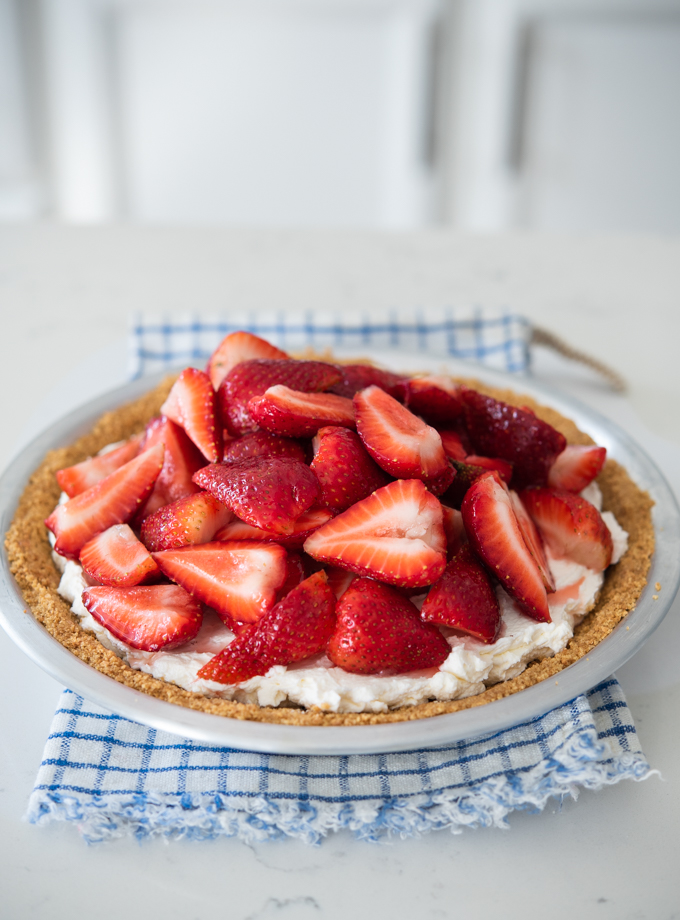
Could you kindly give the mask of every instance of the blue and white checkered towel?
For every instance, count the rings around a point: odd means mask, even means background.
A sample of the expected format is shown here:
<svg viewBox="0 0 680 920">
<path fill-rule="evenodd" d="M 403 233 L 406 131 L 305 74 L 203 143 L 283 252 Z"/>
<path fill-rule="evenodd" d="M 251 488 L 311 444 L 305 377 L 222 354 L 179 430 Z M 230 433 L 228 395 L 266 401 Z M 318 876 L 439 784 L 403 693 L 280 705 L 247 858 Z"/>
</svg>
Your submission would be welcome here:
<svg viewBox="0 0 680 920">
<path fill-rule="evenodd" d="M 542 809 L 550 798 L 577 794 L 578 787 L 597 789 L 625 778 L 643 780 L 653 772 L 641 752 L 633 721 L 618 682 L 612 677 L 589 692 L 539 718 L 483 738 L 432 749 L 379 755 L 299 756 L 253 753 L 194 742 L 131 722 L 65 691 L 54 719 L 28 812 L 29 821 L 40 824 L 55 820 L 74 821 L 87 841 L 93 842 L 127 834 L 205 839 L 221 835 L 237 836 L 249 842 L 291 836 L 313 843 L 334 829 L 349 828 L 361 839 L 376 841 L 395 835 L 405 837 L 445 828 L 456 832 L 467 826 L 502 826 L 513 809 Z M 180 363 L 202 363 L 227 332 L 246 327 L 285 347 L 396 347 L 470 359 L 517 372 L 528 369 L 530 326 L 522 317 L 443 311 L 405 320 L 397 316 L 315 321 L 310 317 L 232 316 L 227 320 L 191 318 L 135 318 L 132 330 L 132 375 L 137 376 Z"/>
</svg>

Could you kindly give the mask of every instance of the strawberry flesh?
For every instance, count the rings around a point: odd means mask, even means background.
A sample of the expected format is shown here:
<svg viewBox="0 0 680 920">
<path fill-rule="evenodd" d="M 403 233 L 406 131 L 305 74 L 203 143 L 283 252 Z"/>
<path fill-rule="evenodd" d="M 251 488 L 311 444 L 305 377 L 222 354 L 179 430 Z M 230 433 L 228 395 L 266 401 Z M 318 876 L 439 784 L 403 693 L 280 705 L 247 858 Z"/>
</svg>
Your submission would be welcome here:
<svg viewBox="0 0 680 920">
<path fill-rule="evenodd" d="M 496 470 L 502 480 L 508 484 L 511 482 L 513 474 L 513 464 L 500 458 L 485 457 L 469 453 L 465 460 L 466 464 L 479 467 L 485 470 Z"/>
<path fill-rule="evenodd" d="M 206 370 L 214 389 L 218 390 L 222 382 L 233 367 L 245 361 L 256 359 L 289 359 L 287 353 L 254 334 L 244 331 L 237 331 L 227 335 L 218 346 L 209 359 Z"/>
<path fill-rule="evenodd" d="M 160 412 L 182 427 L 188 436 L 206 458 L 213 463 L 222 457 L 222 433 L 217 421 L 215 392 L 208 376 L 205 372 L 189 367 L 182 371 L 161 408 Z"/>
<path fill-rule="evenodd" d="M 545 552 L 541 536 L 532 519 L 519 496 L 513 489 L 509 493 L 512 506 L 515 513 L 520 530 L 526 546 L 534 559 L 541 575 L 545 587 L 548 592 L 554 592 L 556 587 Z"/>
<path fill-rule="evenodd" d="M 159 443 L 164 443 L 165 451 L 163 467 L 157 479 L 151 494 L 139 511 L 135 521 L 141 521 L 163 506 L 200 491 L 192 480 L 193 473 L 207 464 L 204 456 L 178 424 L 163 416 L 153 418 L 147 425 L 141 448 L 145 450 Z"/>
<path fill-rule="evenodd" d="M 109 528 L 86 543 L 80 553 L 80 562 L 85 573 L 93 580 L 103 585 L 129 587 L 155 580 L 160 574 L 158 567 L 145 547 L 127 524 L 119 524 Z"/>
<path fill-rule="evenodd" d="M 144 520 L 141 530 L 141 538 L 144 545 L 152 552 L 178 548 L 182 546 L 211 542 L 216 532 L 231 520 L 233 513 L 224 505 L 208 492 L 198 492 L 164 506 Z"/>
<path fill-rule="evenodd" d="M 422 622 L 414 604 L 393 588 L 367 578 L 354 579 L 336 605 L 337 624 L 328 644 L 327 655 L 335 665 L 350 673 L 367 674 L 386 673 L 399 674 L 426 668 L 437 668 L 448 658 L 450 647 L 437 627 Z"/>
<path fill-rule="evenodd" d="M 133 437 L 117 448 L 87 459 L 73 466 L 56 471 L 56 479 L 61 489 L 71 498 L 85 491 L 138 455 L 142 438 L 141 434 Z"/>
<path fill-rule="evenodd" d="M 460 433 L 452 429 L 448 429 L 438 428 L 444 450 L 446 454 L 450 459 L 458 461 L 465 461 L 468 453 Z"/>
<path fill-rule="evenodd" d="M 347 428 L 330 426 L 320 429 L 314 443 L 315 455 L 310 466 L 318 478 L 321 488 L 321 501 L 335 512 L 343 511 L 388 483 L 388 477 L 369 455 L 358 435 Z"/>
<path fill-rule="evenodd" d="M 253 432 L 249 432 L 231 441 L 226 445 L 223 458 L 225 462 L 232 462 L 257 457 L 287 457 L 305 462 L 306 458 L 305 452 L 300 442 L 294 439 L 280 436 L 264 430 L 258 430 Z"/>
<path fill-rule="evenodd" d="M 332 518 L 332 513 L 326 508 L 316 507 L 302 513 L 293 526 L 292 534 L 284 535 L 270 532 L 236 519 L 226 524 L 215 534 L 214 539 L 219 541 L 242 540 L 250 540 L 262 542 L 274 542 L 293 550 L 302 549 L 305 541 L 313 532 Z"/>
<path fill-rule="evenodd" d="M 355 427 L 354 408 L 350 400 L 328 393 L 302 393 L 282 385 L 277 385 L 269 388 L 263 395 L 255 397 L 249 402 L 249 409 L 252 416 L 261 427 L 271 432 L 292 437 L 313 437 L 322 427 L 331 426 Z"/>
<path fill-rule="evenodd" d="M 373 385 L 380 387 L 396 399 L 403 402 L 405 395 L 408 378 L 371 365 L 355 364 L 338 366 L 342 377 L 339 383 L 330 388 L 328 392 L 350 399 L 359 391 Z"/>
<path fill-rule="evenodd" d="M 450 377 L 440 376 L 427 376 L 413 378 L 408 381 L 406 387 L 405 404 L 412 413 L 422 417 L 429 423 L 433 425 L 450 422 L 457 418 L 462 412 L 462 404 L 459 387 L 455 385 Z"/>
<path fill-rule="evenodd" d="M 556 459 L 549 470 L 547 483 L 550 488 L 575 492 L 579 492 L 586 488 L 597 476 L 601 471 L 606 459 L 606 448 L 594 446 L 568 445 L 565 449 Z"/>
</svg>

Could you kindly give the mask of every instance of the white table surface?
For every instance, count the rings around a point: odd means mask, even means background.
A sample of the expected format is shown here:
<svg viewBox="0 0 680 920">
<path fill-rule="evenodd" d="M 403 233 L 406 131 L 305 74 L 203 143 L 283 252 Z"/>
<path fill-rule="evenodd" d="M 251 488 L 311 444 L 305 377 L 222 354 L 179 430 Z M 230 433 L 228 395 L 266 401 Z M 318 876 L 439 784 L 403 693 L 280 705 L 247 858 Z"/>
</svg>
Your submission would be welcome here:
<svg viewBox="0 0 680 920">
<path fill-rule="evenodd" d="M 680 374 L 677 352 L 680 339 L 680 239 L 534 236 L 530 235 L 478 236 L 443 233 L 392 234 L 231 231 L 151 228 L 70 229 L 46 227 L 0 227 L 0 381 L 3 392 L 0 465 L 35 431 L 70 407 L 117 383 L 126 374 L 123 360 L 128 316 L 131 310 L 220 312 L 232 308 L 331 309 L 479 303 L 511 307 L 614 366 L 631 382 L 628 400 L 610 394 L 589 372 L 575 373 L 558 361 L 539 356 L 536 373 L 608 414 L 647 447 L 680 495 Z M 535 814 L 513 813 L 509 830 L 483 829 L 454 835 L 444 832 L 381 846 L 359 843 L 343 831 L 314 849 L 293 841 L 247 846 L 233 839 L 204 843 L 122 840 L 87 848 L 71 824 L 37 828 L 21 821 L 61 687 L 0 635 L 0 918 L 143 918 L 159 915 L 166 920 L 360 918 L 536 917 L 653 920 L 678 916 L 680 893 L 677 866 L 680 796 L 680 600 L 669 615 L 641 652 L 619 671 L 648 761 L 662 774 L 643 783 L 625 782 Z"/>
</svg>

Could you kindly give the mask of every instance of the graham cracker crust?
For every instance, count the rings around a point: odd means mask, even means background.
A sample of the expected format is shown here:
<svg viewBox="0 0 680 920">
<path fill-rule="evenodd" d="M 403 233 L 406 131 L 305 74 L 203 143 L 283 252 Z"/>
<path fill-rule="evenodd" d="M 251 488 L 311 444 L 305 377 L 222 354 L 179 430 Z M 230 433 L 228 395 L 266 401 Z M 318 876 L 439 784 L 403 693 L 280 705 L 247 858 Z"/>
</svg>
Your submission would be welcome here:
<svg viewBox="0 0 680 920">
<path fill-rule="evenodd" d="M 141 692 L 176 705 L 229 718 L 302 726 L 373 725 L 426 718 L 472 708 L 509 696 L 552 677 L 587 654 L 634 608 L 647 581 L 654 545 L 650 497 L 631 480 L 625 469 L 614 460 L 608 460 L 597 481 L 603 493 L 603 506 L 614 513 L 622 527 L 629 533 L 629 548 L 620 562 L 609 569 L 597 604 L 579 625 L 566 648 L 551 658 L 533 661 L 519 677 L 494 685 L 478 695 L 454 701 L 424 703 L 384 713 L 328 713 L 317 710 L 262 707 L 198 695 L 135 670 L 85 631 L 65 600 L 57 592 L 60 576 L 54 565 L 44 520 L 56 506 L 60 493 L 55 477 L 56 470 L 78 463 L 108 445 L 142 430 L 149 418 L 157 414 L 175 378 L 170 376 L 156 389 L 137 400 L 102 416 L 91 431 L 70 446 L 49 452 L 26 486 L 5 542 L 11 570 L 33 615 L 62 645 L 86 663 L 115 680 Z M 571 444 L 594 443 L 571 420 L 527 397 L 510 390 L 499 390 L 466 378 L 465 384 L 509 403 L 532 408 L 536 414 L 562 432 Z"/>
</svg>

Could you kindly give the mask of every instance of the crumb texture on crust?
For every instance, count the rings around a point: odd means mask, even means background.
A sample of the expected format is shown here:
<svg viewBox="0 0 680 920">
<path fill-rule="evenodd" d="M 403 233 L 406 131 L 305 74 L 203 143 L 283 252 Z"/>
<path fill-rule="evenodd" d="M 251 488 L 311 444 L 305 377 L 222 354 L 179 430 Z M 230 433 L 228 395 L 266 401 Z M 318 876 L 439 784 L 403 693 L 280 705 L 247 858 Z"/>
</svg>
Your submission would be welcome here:
<svg viewBox="0 0 680 920">
<path fill-rule="evenodd" d="M 553 676 L 588 653 L 613 630 L 637 602 L 647 580 L 654 544 L 650 496 L 634 484 L 623 467 L 609 459 L 598 479 L 606 509 L 612 511 L 629 536 L 629 549 L 620 562 L 609 570 L 597 604 L 577 628 L 566 648 L 551 658 L 533 662 L 519 676 L 496 685 L 475 696 L 452 701 L 434 701 L 383 713 L 331 713 L 287 707 L 271 708 L 197 695 L 133 669 L 83 629 L 65 600 L 57 592 L 60 577 L 54 565 L 44 521 L 58 501 L 60 492 L 54 472 L 95 454 L 106 445 L 142 430 L 148 419 L 157 414 L 175 378 L 168 378 L 149 394 L 100 418 L 92 431 L 68 447 L 49 452 L 27 484 L 5 541 L 11 570 L 32 613 L 56 640 L 86 663 L 119 682 L 151 696 L 181 706 L 229 718 L 303 726 L 363 725 L 415 720 L 475 707 L 510 695 Z M 463 382 L 507 403 L 533 408 L 537 415 L 562 432 L 571 444 L 592 444 L 592 439 L 559 413 L 513 391 L 494 389 L 472 379 Z"/>
</svg>

